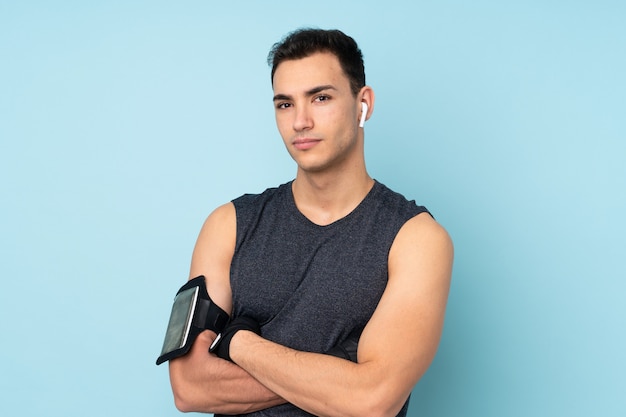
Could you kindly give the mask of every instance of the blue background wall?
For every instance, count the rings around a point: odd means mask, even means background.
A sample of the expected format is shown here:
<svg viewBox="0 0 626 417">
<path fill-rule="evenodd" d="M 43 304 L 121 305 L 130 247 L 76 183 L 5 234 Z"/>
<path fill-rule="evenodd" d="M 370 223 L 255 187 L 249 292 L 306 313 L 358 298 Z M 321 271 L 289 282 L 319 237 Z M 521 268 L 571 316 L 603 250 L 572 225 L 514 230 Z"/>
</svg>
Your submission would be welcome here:
<svg viewBox="0 0 626 417">
<path fill-rule="evenodd" d="M 284 33 L 301 26 L 338 27 L 356 38 L 365 53 L 368 82 L 377 92 L 376 112 L 366 127 L 368 168 L 375 178 L 429 207 L 451 234 L 456 244 L 456 261 L 445 330 L 437 358 L 415 390 L 410 413 L 414 416 L 626 416 L 625 318 L 626 156 L 626 8 L 621 1 L 494 1 L 320 2 L 263 5 L 259 2 L 159 1 L 0 1 L 0 240 L 1 311 L 0 414 L 27 416 L 176 416 L 165 367 L 155 367 L 173 294 L 187 277 L 190 255 L 202 221 L 214 207 L 245 192 L 255 192 L 291 179 L 296 171 L 274 127 L 266 52 Z"/>
</svg>

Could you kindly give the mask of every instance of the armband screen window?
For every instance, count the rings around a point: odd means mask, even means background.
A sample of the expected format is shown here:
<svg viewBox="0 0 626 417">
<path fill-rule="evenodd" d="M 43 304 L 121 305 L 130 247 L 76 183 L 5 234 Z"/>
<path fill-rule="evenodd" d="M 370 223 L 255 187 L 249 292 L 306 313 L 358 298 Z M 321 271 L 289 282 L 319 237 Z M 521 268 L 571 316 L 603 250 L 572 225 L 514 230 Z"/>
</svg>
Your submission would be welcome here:
<svg viewBox="0 0 626 417">
<path fill-rule="evenodd" d="M 198 297 L 199 287 L 196 286 L 180 292 L 175 298 L 172 309 L 161 354 L 162 355 L 184 347 L 187 342 L 190 332 Z"/>
<path fill-rule="evenodd" d="M 169 360 L 186 354 L 197 337 L 204 330 L 211 330 L 218 334 L 222 332 L 229 319 L 229 315 L 212 301 L 207 291 L 204 276 L 199 276 L 190 280 L 180 288 L 175 297 L 161 353 L 157 361 L 157 365 Z"/>
</svg>

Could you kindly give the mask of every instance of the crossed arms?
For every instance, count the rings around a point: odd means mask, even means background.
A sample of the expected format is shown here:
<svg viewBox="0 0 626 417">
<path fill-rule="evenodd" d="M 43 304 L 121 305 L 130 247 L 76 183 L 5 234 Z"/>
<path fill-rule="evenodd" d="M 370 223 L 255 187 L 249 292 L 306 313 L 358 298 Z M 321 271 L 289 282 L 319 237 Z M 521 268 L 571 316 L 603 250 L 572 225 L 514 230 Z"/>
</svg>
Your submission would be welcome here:
<svg viewBox="0 0 626 417">
<path fill-rule="evenodd" d="M 228 414 L 251 412 L 287 402 L 318 416 L 396 416 L 414 386 L 429 366 L 436 352 L 442 330 L 452 267 L 453 249 L 449 235 L 427 214 L 420 214 L 407 222 L 398 233 L 389 254 L 389 280 L 379 304 L 360 337 L 358 348 L 358 364 L 327 355 L 297 351 L 266 340 L 249 331 L 238 331 L 231 341 L 230 355 L 235 365 L 207 352 L 216 335 L 208 330 L 200 335 L 187 355 L 170 361 L 170 378 L 177 408 L 181 410 Z M 236 226 L 234 206 L 230 203 L 216 209 L 208 218 L 201 231 L 192 257 L 191 276 L 206 275 L 207 289 L 213 301 L 230 313 L 233 307 L 229 279 L 230 265 L 235 248 Z"/>
</svg>

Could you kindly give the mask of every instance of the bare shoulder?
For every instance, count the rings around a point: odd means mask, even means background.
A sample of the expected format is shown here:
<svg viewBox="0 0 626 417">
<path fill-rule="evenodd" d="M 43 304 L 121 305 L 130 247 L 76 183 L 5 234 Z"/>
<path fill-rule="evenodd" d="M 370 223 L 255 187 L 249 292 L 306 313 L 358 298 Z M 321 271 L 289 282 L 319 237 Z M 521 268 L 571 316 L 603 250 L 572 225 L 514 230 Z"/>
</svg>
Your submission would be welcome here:
<svg viewBox="0 0 626 417">
<path fill-rule="evenodd" d="M 414 217 L 405 223 L 396 237 L 392 246 L 389 258 L 389 265 L 391 269 L 396 265 L 403 265 L 414 262 L 425 263 L 438 263 L 440 268 L 448 264 L 451 266 L 454 251 L 452 240 L 446 230 L 434 219 L 427 213 L 423 213 Z"/>
<path fill-rule="evenodd" d="M 230 265 L 234 253 L 236 238 L 236 213 L 233 203 L 227 203 L 215 209 L 206 219 L 201 229 L 193 252 L 190 273 L 190 278 L 202 275 L 206 276 L 207 289 L 212 299 L 226 311 L 230 311 L 231 306 L 230 273 Z"/>
<path fill-rule="evenodd" d="M 227 203 L 215 209 L 206 219 L 201 229 L 196 246 L 196 250 L 193 255 L 200 255 L 208 253 L 212 256 L 223 255 L 233 251 L 236 237 L 236 215 L 233 203 Z M 199 249 L 201 253 L 196 253 Z"/>
<path fill-rule="evenodd" d="M 207 218 L 202 226 L 202 230 L 200 232 L 200 238 L 210 238 L 212 234 L 217 233 L 222 237 L 232 234 L 234 239 L 236 223 L 235 205 L 232 203 L 226 203 L 216 208 Z"/>
<path fill-rule="evenodd" d="M 422 239 L 438 241 L 443 244 L 451 244 L 452 242 L 445 228 L 441 225 L 431 216 L 427 213 L 421 213 L 407 221 L 401 229 L 397 237 L 411 237 L 414 239 Z"/>
</svg>

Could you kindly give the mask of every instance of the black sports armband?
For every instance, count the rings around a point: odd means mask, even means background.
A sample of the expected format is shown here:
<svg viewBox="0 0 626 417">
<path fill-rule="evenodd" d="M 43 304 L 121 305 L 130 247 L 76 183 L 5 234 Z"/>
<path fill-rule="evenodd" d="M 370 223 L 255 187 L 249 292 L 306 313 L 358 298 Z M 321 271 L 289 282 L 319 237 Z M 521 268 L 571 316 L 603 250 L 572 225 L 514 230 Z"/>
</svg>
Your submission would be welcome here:
<svg viewBox="0 0 626 417">
<path fill-rule="evenodd" d="M 180 288 L 176 295 L 172 309 L 161 353 L 156 362 L 157 365 L 169 360 L 186 354 L 198 335 L 206 329 L 211 330 L 218 334 L 222 332 L 229 320 L 229 315 L 211 300 L 206 288 L 205 277 L 199 276 L 190 280 Z"/>
</svg>

